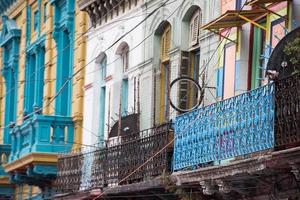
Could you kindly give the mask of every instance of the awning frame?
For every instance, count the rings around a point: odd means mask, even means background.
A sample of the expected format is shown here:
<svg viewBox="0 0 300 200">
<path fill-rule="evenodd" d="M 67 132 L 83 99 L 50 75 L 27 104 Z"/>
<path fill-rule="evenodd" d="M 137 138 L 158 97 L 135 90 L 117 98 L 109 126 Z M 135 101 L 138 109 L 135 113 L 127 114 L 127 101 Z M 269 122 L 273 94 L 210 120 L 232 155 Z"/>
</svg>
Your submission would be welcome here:
<svg viewBox="0 0 300 200">
<path fill-rule="evenodd" d="M 229 16 L 227 15 L 234 15 L 238 17 L 246 22 L 248 22 L 264 30 L 266 30 L 266 27 L 262 26 L 261 25 L 257 23 L 253 20 L 246 16 L 244 15 L 248 13 L 243 13 L 240 11 L 236 11 L 236 13 L 231 13 L 234 11 L 228 11 L 222 15 L 218 18 L 214 20 L 215 22 L 213 23 L 217 23 L 221 20 L 227 17 Z M 202 29 L 211 30 L 213 29 L 208 27 L 211 25 L 212 25 L 213 22 L 210 22 L 210 23 L 201 27 Z M 233 25 L 235 26 L 230 26 L 233 27 L 237 27 L 241 25 Z M 266 10 L 264 9 L 259 9 L 262 10 Z M 231 27 L 227 27 L 225 28 L 229 28 Z M 219 29 L 221 29 L 220 27 Z"/>
<path fill-rule="evenodd" d="M 224 38 L 229 41 L 234 43 L 237 44 L 237 41 L 235 40 L 233 40 L 228 37 L 224 35 L 223 35 L 217 31 L 213 30 L 208 30 L 211 32 Z"/>
<path fill-rule="evenodd" d="M 231 15 L 235 16 L 241 19 L 247 23 L 248 22 L 261 29 L 265 31 L 266 31 L 266 27 L 263 26 L 259 24 L 253 20 L 248 17 L 244 16 L 244 15 L 248 13 L 243 13 L 240 11 L 236 11 L 235 13 L 231 13 L 234 11 L 228 11 L 213 21 L 208 24 L 201 27 L 201 28 L 209 31 L 222 37 L 231 42 L 237 43 L 237 41 L 235 40 L 233 40 L 228 37 L 223 35 L 216 30 L 220 29 L 219 30 L 223 28 L 219 27 L 221 28 L 210 28 L 210 25 L 212 25 Z M 239 27 L 245 23 L 241 24 L 237 24 L 233 26 L 226 27 L 223 29 L 235 27 Z M 264 10 L 266 9 L 262 9 L 260 10 Z"/>
<path fill-rule="evenodd" d="M 246 5 L 253 6 L 255 5 L 256 6 L 269 12 L 281 18 L 283 18 L 285 17 L 275 12 L 268 8 L 269 7 L 275 5 L 273 4 L 277 4 L 285 1 L 293 1 L 291 0 L 286 0 L 271 2 L 264 2 L 260 3 L 259 0 L 253 0 L 251 1 L 246 3 Z M 261 5 L 263 4 L 267 4 L 265 3 L 269 3 L 272 5 L 266 6 Z"/>
</svg>

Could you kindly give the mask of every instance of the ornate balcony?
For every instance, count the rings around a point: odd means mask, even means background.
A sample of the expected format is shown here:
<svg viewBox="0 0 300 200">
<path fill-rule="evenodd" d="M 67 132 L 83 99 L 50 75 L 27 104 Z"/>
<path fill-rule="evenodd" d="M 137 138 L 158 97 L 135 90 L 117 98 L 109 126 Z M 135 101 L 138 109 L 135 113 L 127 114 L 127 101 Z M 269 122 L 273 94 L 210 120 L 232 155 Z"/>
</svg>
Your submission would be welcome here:
<svg viewBox="0 0 300 200">
<path fill-rule="evenodd" d="M 48 184 L 56 175 L 57 170 L 56 166 L 57 162 L 57 153 L 70 151 L 73 143 L 74 127 L 72 119 L 68 117 L 56 116 L 35 115 L 31 118 L 26 120 L 22 125 L 13 127 L 11 131 L 12 147 L 8 164 L 5 165 L 5 171 L 10 173 L 12 181 L 19 183 L 22 182 L 35 185 L 36 184 Z M 41 179 L 43 177 L 43 183 L 38 183 Z"/>
<path fill-rule="evenodd" d="M 214 161 L 219 161 L 260 151 L 272 148 L 274 145 L 274 85 L 272 84 L 243 94 L 188 113 L 178 116 L 175 120 L 174 128 L 175 132 L 174 158 L 173 167 L 174 170 L 181 170 L 185 168 L 191 168 Z"/>
<path fill-rule="evenodd" d="M 300 144 L 300 72 L 298 74 L 291 76 L 276 82 L 275 85 L 275 103 L 276 107 L 275 122 L 275 144 L 277 149 L 284 149 L 292 147 L 299 146 Z"/>
<path fill-rule="evenodd" d="M 131 173 L 157 152 L 170 142 L 172 135 L 169 129 L 169 123 L 160 127 L 142 131 L 138 134 L 129 136 L 117 137 L 107 142 L 106 147 L 98 150 L 87 153 L 74 153 L 60 156 L 58 162 L 58 174 L 56 182 L 56 185 L 63 193 L 68 192 L 75 192 L 97 188 L 103 188 L 120 185 L 127 185 L 152 179 L 161 175 L 165 172 L 170 171 L 170 157 L 171 157 L 169 149 L 165 149 L 160 155 L 154 158 L 148 163 L 135 173 L 128 177 Z"/>
<path fill-rule="evenodd" d="M 236 199 L 252 198 L 256 199 L 273 196 L 279 199 L 292 199 L 294 194 L 299 195 L 298 191 L 300 178 L 299 174 L 300 169 L 300 73 L 278 80 L 271 84 L 227 100 L 178 116 L 175 122 L 175 135 L 174 166 L 175 172 L 171 175 L 182 188 L 187 187 L 195 188 L 200 186 L 204 195 L 224 196 Z M 212 161 L 218 161 L 235 157 L 225 162 L 220 163 Z M 277 185 L 275 191 L 273 185 Z"/>
<path fill-rule="evenodd" d="M 132 8 L 138 5 L 142 0 L 77 0 L 77 3 L 80 10 L 85 11 L 87 12 L 89 16 L 93 26 L 96 26 L 97 23 L 102 24 L 100 23 L 105 22 L 109 19 L 111 19 L 115 16 L 119 16 L 119 14 L 123 13 L 127 10 Z"/>
</svg>

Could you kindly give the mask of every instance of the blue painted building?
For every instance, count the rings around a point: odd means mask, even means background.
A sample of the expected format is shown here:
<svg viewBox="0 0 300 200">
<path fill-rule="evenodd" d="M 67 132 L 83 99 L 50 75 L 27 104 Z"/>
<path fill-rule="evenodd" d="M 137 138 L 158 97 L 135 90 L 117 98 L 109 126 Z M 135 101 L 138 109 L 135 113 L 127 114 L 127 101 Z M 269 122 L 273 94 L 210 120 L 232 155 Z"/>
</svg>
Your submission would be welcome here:
<svg viewBox="0 0 300 200">
<path fill-rule="evenodd" d="M 77 31 L 83 33 L 86 29 L 86 18 L 84 14 L 77 13 L 74 0 L 34 0 L 30 1 L 20 0 L 0 1 L 1 26 L 0 41 L 1 53 L 0 57 L 1 63 L 0 108 L 0 119 L 1 125 L 0 136 L 0 148 L 2 169 L 0 167 L 0 194 L 10 199 L 25 199 L 44 198 L 52 193 L 51 184 L 57 174 L 57 161 L 58 153 L 67 152 L 81 144 L 81 130 L 80 126 L 82 117 L 83 97 L 81 88 L 83 87 L 84 77 L 80 71 L 72 80 L 73 72 L 85 66 L 85 38 L 78 34 L 76 36 Z"/>
</svg>

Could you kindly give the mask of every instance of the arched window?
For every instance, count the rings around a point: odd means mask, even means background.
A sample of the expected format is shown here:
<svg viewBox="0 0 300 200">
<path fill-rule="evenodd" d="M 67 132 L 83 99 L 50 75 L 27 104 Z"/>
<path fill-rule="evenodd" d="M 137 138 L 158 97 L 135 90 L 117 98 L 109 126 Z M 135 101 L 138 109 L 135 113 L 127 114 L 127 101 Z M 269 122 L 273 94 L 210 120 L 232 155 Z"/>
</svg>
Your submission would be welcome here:
<svg viewBox="0 0 300 200">
<path fill-rule="evenodd" d="M 68 80 L 72 73 L 72 63 L 71 59 L 73 58 L 71 43 L 70 38 L 71 40 L 70 34 L 72 34 L 65 30 L 60 30 L 58 34 L 58 41 L 60 41 L 57 45 L 57 51 L 63 53 L 58 54 L 57 61 L 57 70 L 56 74 L 57 78 L 56 83 L 56 90 L 57 92 L 61 90 L 61 88 L 63 88 L 62 92 L 57 96 L 55 103 L 55 109 L 56 115 L 69 116 L 71 115 L 72 98 L 72 81 L 68 81 Z M 66 85 L 64 84 L 67 83 Z"/>
<path fill-rule="evenodd" d="M 53 6 L 55 15 L 53 25 L 54 25 L 52 34 L 56 44 L 57 59 L 56 64 L 56 93 L 62 91 L 58 95 L 55 100 L 55 115 L 68 116 L 72 116 L 72 92 L 73 84 L 74 80 L 69 80 L 73 73 L 74 59 L 74 25 L 74 17 L 65 17 L 69 13 L 73 13 L 75 8 L 73 3 L 66 3 L 69 1 L 63 0 L 58 1 L 51 1 L 51 5 Z"/>
<path fill-rule="evenodd" d="M 170 74 L 171 76 L 170 69 L 170 62 L 169 53 L 171 45 L 171 25 L 168 23 L 166 23 L 161 33 L 160 42 L 160 60 L 161 70 L 160 85 L 160 89 L 159 118 L 159 122 L 162 123 L 168 120 L 169 118 L 170 113 L 169 112 L 170 108 L 169 104 L 170 86 Z"/>
<path fill-rule="evenodd" d="M 121 63 L 122 67 L 122 72 L 121 77 L 122 75 L 121 88 L 121 114 L 122 116 L 126 116 L 128 113 L 128 79 L 126 76 L 122 76 L 128 71 L 129 67 L 129 47 L 127 43 L 126 42 L 122 42 L 118 48 L 116 54 L 120 56 Z"/>
<path fill-rule="evenodd" d="M 44 73 L 45 67 L 44 69 L 45 59 L 45 52 L 44 43 L 42 42 L 38 45 L 33 46 L 31 50 L 26 52 L 26 58 L 25 75 L 27 82 L 25 82 L 24 93 L 24 111 L 28 113 L 31 113 L 34 109 L 38 109 L 42 108 L 43 104 L 44 78 Z"/>
<path fill-rule="evenodd" d="M 191 18 L 189 23 L 190 27 L 189 32 L 189 46 L 191 47 L 198 44 L 199 33 L 200 23 L 200 17 L 201 19 L 200 13 L 200 9 L 197 9 L 193 14 Z"/>
<path fill-rule="evenodd" d="M 2 30 L 0 33 L 0 42 L 2 50 L 2 75 L 5 80 L 5 108 L 4 125 L 3 144 L 9 144 L 10 142 L 9 127 L 8 127 L 10 123 L 15 123 L 17 116 L 17 103 L 18 87 L 19 55 L 21 31 L 17 26 L 15 21 L 10 19 L 6 16 L 2 16 Z"/>
<path fill-rule="evenodd" d="M 100 69 L 100 95 L 99 102 L 100 100 L 99 107 L 99 129 L 98 134 L 99 140 L 99 144 L 102 144 L 102 141 L 104 141 L 105 126 L 106 100 L 106 90 L 105 79 L 107 75 L 107 57 L 105 53 L 101 53 L 96 62 L 99 65 Z"/>
<path fill-rule="evenodd" d="M 104 82 L 107 75 L 107 57 L 105 53 L 103 53 L 99 55 L 96 61 L 96 62 L 99 66 L 100 70 L 100 81 L 103 82 Z"/>
<path fill-rule="evenodd" d="M 122 64 L 123 72 L 127 72 L 128 71 L 129 57 L 129 49 L 128 45 L 125 45 L 122 50 L 121 55 Z"/>
<path fill-rule="evenodd" d="M 189 8 L 184 17 L 182 23 L 182 49 L 185 50 L 181 52 L 180 76 L 187 76 L 192 78 L 200 83 L 200 86 L 204 81 L 205 76 L 204 72 L 200 77 L 200 49 L 199 40 L 201 21 L 201 9 L 197 6 L 194 5 Z M 181 81 L 179 87 L 180 87 L 178 96 L 180 97 L 178 103 L 180 108 L 186 109 L 193 107 L 198 103 L 197 100 L 198 93 L 197 89 L 194 85 L 189 82 Z"/>
</svg>

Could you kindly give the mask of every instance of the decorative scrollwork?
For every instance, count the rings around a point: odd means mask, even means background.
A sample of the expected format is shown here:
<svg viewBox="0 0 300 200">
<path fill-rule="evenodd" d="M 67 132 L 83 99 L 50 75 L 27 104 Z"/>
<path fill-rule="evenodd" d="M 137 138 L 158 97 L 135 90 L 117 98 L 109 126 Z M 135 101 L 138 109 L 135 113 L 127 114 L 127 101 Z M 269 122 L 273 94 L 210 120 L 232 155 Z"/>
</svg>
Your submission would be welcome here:
<svg viewBox="0 0 300 200">
<path fill-rule="evenodd" d="M 289 77 L 276 82 L 275 85 L 275 103 L 276 107 L 275 124 L 275 142 L 276 148 L 285 148 L 288 146 L 292 146 L 300 142 L 300 73 Z"/>
<path fill-rule="evenodd" d="M 220 102 L 218 102 L 212 105 L 197 109 L 191 112 L 178 116 L 175 120 L 174 126 L 175 130 L 174 160 L 173 165 L 173 170 L 180 170 L 189 167 L 193 167 L 213 161 L 218 161 L 267 149 L 274 147 L 274 136 L 273 132 L 274 118 L 274 105 L 273 101 L 274 95 L 274 85 L 271 84 L 260 88 Z"/>
<path fill-rule="evenodd" d="M 137 134 L 112 139 L 108 142 L 107 147 L 87 153 L 72 153 L 60 156 L 58 162 L 58 172 L 55 187 L 60 188 L 60 192 L 73 192 L 91 189 L 92 188 L 101 188 L 121 184 L 129 184 L 135 182 L 139 182 L 159 176 L 165 171 L 170 169 L 169 162 L 170 164 L 168 149 L 164 150 L 160 155 L 154 158 L 139 170 L 129 177 L 126 177 L 130 174 L 158 151 L 165 147 L 169 142 L 171 132 L 169 132 L 169 124 L 167 124 L 162 126 L 142 131 Z M 122 182 L 120 182 L 125 178 L 127 179 Z"/>
</svg>

